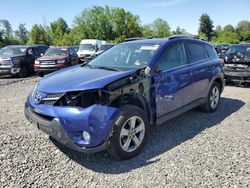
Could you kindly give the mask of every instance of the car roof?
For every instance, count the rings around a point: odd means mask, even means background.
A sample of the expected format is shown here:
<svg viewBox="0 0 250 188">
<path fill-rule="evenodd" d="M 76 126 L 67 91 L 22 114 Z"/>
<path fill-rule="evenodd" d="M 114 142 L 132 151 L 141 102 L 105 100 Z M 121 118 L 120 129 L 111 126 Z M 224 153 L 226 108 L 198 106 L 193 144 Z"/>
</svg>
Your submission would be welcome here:
<svg viewBox="0 0 250 188">
<path fill-rule="evenodd" d="M 157 44 L 161 45 L 166 43 L 168 40 L 167 38 L 153 38 L 151 39 L 137 39 L 125 42 L 123 43 L 137 43 L 152 44 Z"/>
<path fill-rule="evenodd" d="M 193 38 L 186 36 L 172 36 L 169 38 L 158 38 L 142 39 L 137 39 L 125 42 L 123 43 L 135 43 L 135 44 L 137 43 L 152 44 L 164 45 L 165 44 L 172 41 L 185 40 L 201 42 L 211 45 L 210 43 L 205 40 L 198 38 Z"/>
<path fill-rule="evenodd" d="M 63 49 L 61 48 L 68 49 L 72 47 L 70 46 L 51 46 L 48 48 L 52 48 Z"/>
<path fill-rule="evenodd" d="M 234 44 L 231 46 L 250 46 L 250 43 L 242 43 L 240 44 Z"/>
<path fill-rule="evenodd" d="M 16 47 L 25 48 L 34 47 L 36 46 L 26 45 L 8 45 L 5 47 Z"/>
</svg>

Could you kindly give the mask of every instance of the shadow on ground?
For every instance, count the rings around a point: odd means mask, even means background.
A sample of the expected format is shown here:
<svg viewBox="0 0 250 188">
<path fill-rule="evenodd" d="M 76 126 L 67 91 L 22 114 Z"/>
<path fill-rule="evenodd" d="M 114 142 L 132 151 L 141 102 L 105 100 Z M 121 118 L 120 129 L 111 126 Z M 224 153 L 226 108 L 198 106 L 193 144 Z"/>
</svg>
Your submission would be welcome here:
<svg viewBox="0 0 250 188">
<path fill-rule="evenodd" d="M 197 110 L 193 110 L 185 113 L 177 118 L 176 118 L 165 123 L 165 125 L 157 126 L 153 128 L 149 137 L 145 148 L 140 155 L 132 159 L 125 161 L 118 161 L 108 156 L 105 152 L 89 155 L 77 152 L 69 149 L 63 146 L 59 143 L 53 139 L 51 139 L 54 144 L 64 153 L 71 159 L 84 167 L 92 170 L 98 172 L 110 174 L 118 174 L 130 171 L 137 168 L 157 162 L 161 157 L 155 157 L 167 151 L 194 137 L 206 129 L 214 126 L 218 126 L 222 121 L 233 113 L 239 110 L 246 103 L 242 102 L 244 101 L 227 98 L 222 98 L 220 106 L 217 112 L 210 114 L 201 112 Z M 153 160 L 154 157 L 158 158 Z"/>
</svg>

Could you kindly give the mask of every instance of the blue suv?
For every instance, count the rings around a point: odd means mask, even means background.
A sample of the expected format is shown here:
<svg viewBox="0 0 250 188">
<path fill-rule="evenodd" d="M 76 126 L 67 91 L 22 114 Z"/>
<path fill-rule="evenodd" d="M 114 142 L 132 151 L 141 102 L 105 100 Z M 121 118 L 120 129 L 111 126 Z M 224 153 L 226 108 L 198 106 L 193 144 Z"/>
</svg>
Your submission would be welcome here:
<svg viewBox="0 0 250 188">
<path fill-rule="evenodd" d="M 28 120 L 36 124 L 38 128 L 68 147 L 81 152 L 90 153 L 106 150 L 117 159 L 128 159 L 138 154 L 144 146 L 151 127 L 164 122 L 179 115 L 184 112 L 199 106 L 204 112 L 213 112 L 217 110 L 220 100 L 220 96 L 224 87 L 224 78 L 221 61 L 218 57 L 213 46 L 207 42 L 193 37 L 181 36 L 173 36 L 168 39 L 150 39 L 136 40 L 122 43 L 108 50 L 85 65 L 78 65 L 61 70 L 48 75 L 37 83 L 34 89 L 30 94 L 25 105 L 25 114 Z"/>
</svg>

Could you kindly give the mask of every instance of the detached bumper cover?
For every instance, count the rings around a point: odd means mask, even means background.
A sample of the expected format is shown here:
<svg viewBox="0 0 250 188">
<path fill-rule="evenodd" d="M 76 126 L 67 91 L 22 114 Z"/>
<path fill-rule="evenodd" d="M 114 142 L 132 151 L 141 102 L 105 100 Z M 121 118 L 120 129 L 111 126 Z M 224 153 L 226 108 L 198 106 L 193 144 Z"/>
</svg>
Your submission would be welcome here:
<svg viewBox="0 0 250 188">
<path fill-rule="evenodd" d="M 37 114 L 29 107 L 27 103 L 25 105 L 25 115 L 28 120 L 33 123 L 37 125 L 38 129 L 39 129 L 52 137 L 64 145 L 69 148 L 80 152 L 89 153 L 93 153 L 101 151 L 106 149 L 106 142 L 98 146 L 91 148 L 82 147 L 78 146 L 72 141 L 68 135 L 60 122 L 61 121 L 57 118 L 52 119 L 52 121 L 49 121 L 44 118 L 41 117 Z"/>
</svg>

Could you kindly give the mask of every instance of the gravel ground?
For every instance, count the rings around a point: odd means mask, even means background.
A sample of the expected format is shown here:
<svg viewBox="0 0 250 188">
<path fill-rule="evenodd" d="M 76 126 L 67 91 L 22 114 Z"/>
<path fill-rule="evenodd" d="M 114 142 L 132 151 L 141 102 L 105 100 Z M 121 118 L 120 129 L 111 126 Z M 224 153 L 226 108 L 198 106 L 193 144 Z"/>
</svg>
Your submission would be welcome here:
<svg viewBox="0 0 250 188">
<path fill-rule="evenodd" d="M 97 186 L 104 187 L 151 187 L 155 186 L 162 187 L 250 187 L 250 89 L 237 87 L 227 86 L 223 94 L 220 107 L 216 113 L 207 114 L 194 110 L 186 113 L 181 116 L 153 129 L 148 142 L 144 150 L 139 156 L 127 161 L 117 161 L 111 158 L 104 152 L 91 155 L 82 154 L 68 149 L 59 144 L 40 131 L 26 120 L 23 113 L 24 103 L 28 94 L 34 86 L 38 78 L 33 77 L 25 79 L 0 79 L 0 149 L 0 168 L 1 178 L 0 187 L 93 187 Z"/>
</svg>

